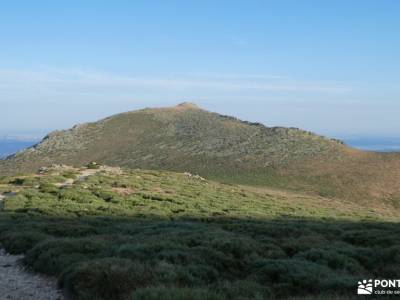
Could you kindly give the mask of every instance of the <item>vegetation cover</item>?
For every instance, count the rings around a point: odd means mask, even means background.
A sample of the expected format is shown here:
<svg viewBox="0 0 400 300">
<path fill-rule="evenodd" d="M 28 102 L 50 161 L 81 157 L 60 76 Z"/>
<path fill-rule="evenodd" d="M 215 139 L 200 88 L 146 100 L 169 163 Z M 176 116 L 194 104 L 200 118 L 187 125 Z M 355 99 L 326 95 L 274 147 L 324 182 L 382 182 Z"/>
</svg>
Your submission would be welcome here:
<svg viewBox="0 0 400 300">
<path fill-rule="evenodd" d="M 269 189 L 222 184 L 188 173 L 177 173 L 164 171 L 126 170 L 101 166 L 94 168 L 76 168 L 58 166 L 44 169 L 39 174 L 1 177 L 0 191 L 4 197 L 0 214 L 0 243 L 8 252 L 25 254 L 24 264 L 34 271 L 57 277 L 65 293 L 76 299 L 188 299 L 324 299 L 350 299 L 355 296 L 357 281 L 366 278 L 398 278 L 400 274 L 400 228 L 398 224 L 398 211 L 387 206 L 369 207 L 349 201 Z"/>
<path fill-rule="evenodd" d="M 273 187 L 289 190 L 305 192 L 326 197 L 340 198 L 363 203 L 367 205 L 379 205 L 383 201 L 390 205 L 399 206 L 400 194 L 400 155 L 395 153 L 381 153 L 365 152 L 350 148 L 337 140 L 321 136 L 296 128 L 270 127 L 207 111 L 189 103 L 184 103 L 174 107 L 145 109 L 119 114 L 96 122 L 78 125 L 70 129 L 51 133 L 40 143 L 5 160 L 0 160 L 0 174 L 13 175 L 23 172 L 36 172 L 38 168 L 54 163 L 81 166 L 94 161 L 101 164 L 124 167 L 189 172 L 222 182 Z"/>
</svg>

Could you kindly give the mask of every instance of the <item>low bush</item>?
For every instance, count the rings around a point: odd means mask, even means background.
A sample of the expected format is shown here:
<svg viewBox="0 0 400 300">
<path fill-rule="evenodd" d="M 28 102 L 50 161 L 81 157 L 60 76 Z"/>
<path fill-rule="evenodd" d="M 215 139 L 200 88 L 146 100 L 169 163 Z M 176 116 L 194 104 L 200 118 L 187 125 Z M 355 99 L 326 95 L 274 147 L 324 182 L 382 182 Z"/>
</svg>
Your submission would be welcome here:
<svg viewBox="0 0 400 300">
<path fill-rule="evenodd" d="M 27 231 L 7 231 L 3 232 L 0 236 L 0 242 L 1 246 L 5 248 L 8 253 L 15 254 L 21 254 L 25 253 L 36 245 L 36 244 L 49 238 L 49 236 L 41 232 L 29 230 Z"/>
<path fill-rule="evenodd" d="M 19 185 L 25 185 L 28 181 L 27 179 L 23 178 L 16 178 L 9 181 L 10 184 Z"/>
<path fill-rule="evenodd" d="M 58 189 L 54 184 L 50 183 L 41 183 L 39 187 L 39 191 L 43 193 L 56 194 L 58 193 Z"/>
<path fill-rule="evenodd" d="M 222 295 L 216 293 L 209 290 L 205 288 L 186 288 L 168 287 L 152 287 L 139 289 L 134 292 L 129 300 L 226 300 L 227 298 Z"/>
<path fill-rule="evenodd" d="M 345 281 L 344 276 L 339 276 L 327 267 L 319 265 L 314 263 L 301 260 L 291 259 L 285 259 L 283 260 L 270 260 L 264 261 L 263 265 L 255 270 L 255 279 L 261 284 L 271 288 L 276 297 L 287 297 L 291 295 L 299 295 L 316 294 L 322 291 L 328 292 L 330 291 L 335 292 L 337 287 L 341 286 L 342 290 L 346 291 L 347 286 L 342 284 Z M 348 283 L 349 286 L 354 285 L 353 281 L 349 280 Z"/>
<path fill-rule="evenodd" d="M 296 238 L 285 239 L 282 243 L 282 249 L 286 252 L 288 256 L 293 256 L 298 253 L 304 251 L 317 247 L 321 247 L 325 246 L 328 242 L 323 236 L 317 235 L 304 235 Z"/>
<path fill-rule="evenodd" d="M 89 169 L 99 169 L 100 167 L 100 165 L 95 162 L 91 162 L 85 166 Z"/>
<path fill-rule="evenodd" d="M 247 280 L 228 281 L 224 281 L 219 284 L 217 289 L 221 294 L 226 296 L 226 299 L 233 300 L 248 300 L 246 299 L 259 300 L 267 299 L 271 298 L 271 290 L 265 285 L 260 284 L 254 280 L 247 279 Z"/>
<path fill-rule="evenodd" d="M 60 189 L 58 193 L 58 197 L 60 201 L 66 200 L 78 203 L 90 203 L 94 202 L 98 200 L 98 198 L 89 191 L 84 189 L 74 188 L 76 189 L 65 188 L 67 189 Z"/>
<path fill-rule="evenodd" d="M 32 267 L 36 271 L 51 275 L 58 275 L 74 263 L 89 260 L 104 251 L 106 245 L 101 240 L 85 238 L 71 239 L 66 238 L 64 239 L 51 239 L 38 244 L 27 253 L 24 262 Z"/>
<path fill-rule="evenodd" d="M 43 231 L 53 236 L 60 237 L 72 237 L 76 238 L 79 237 L 83 237 L 97 234 L 98 232 L 95 225 L 89 224 L 85 224 L 85 222 L 79 223 L 70 221 L 68 222 L 63 222 L 62 226 L 57 226 L 57 223 L 42 229 L 42 231 Z"/>
<path fill-rule="evenodd" d="M 107 300 L 111 299 L 116 300 L 122 300 L 127 299 L 133 290 L 149 285 L 151 281 L 151 273 L 152 271 L 150 267 L 138 262 L 134 262 L 130 260 L 117 258 L 104 258 L 102 259 L 92 260 L 81 263 L 64 273 L 61 279 L 61 286 L 71 293 L 75 295 L 80 299 L 85 300 Z"/>
<path fill-rule="evenodd" d="M 66 171 L 61 174 L 61 176 L 65 177 L 63 178 L 72 179 L 76 179 L 77 177 L 77 173 L 78 172 L 74 171 L 70 170 L 72 171 Z"/>
<path fill-rule="evenodd" d="M 95 195 L 106 202 L 118 203 L 119 202 L 123 201 L 123 197 L 119 196 L 117 193 L 107 190 L 100 189 L 96 189 L 93 193 Z"/>
<path fill-rule="evenodd" d="M 300 253 L 294 256 L 295 259 L 304 259 L 318 264 L 327 266 L 334 270 L 339 270 L 347 272 L 351 274 L 355 274 L 363 272 L 365 270 L 356 259 L 337 252 L 333 249 L 312 249 Z"/>
</svg>

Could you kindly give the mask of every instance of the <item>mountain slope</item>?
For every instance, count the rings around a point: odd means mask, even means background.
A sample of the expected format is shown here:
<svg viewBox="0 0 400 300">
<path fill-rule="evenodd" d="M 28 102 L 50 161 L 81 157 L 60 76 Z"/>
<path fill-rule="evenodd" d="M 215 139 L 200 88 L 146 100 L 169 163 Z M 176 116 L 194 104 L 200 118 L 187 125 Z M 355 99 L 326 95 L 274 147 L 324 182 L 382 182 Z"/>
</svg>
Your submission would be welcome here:
<svg viewBox="0 0 400 300">
<path fill-rule="evenodd" d="M 399 262 L 399 211 L 384 209 L 375 210 L 353 202 L 323 198 L 262 188 L 232 186 L 181 173 L 113 168 L 103 166 L 99 169 L 73 168 L 65 166 L 44 169 L 38 174 L 4 178 L 0 182 L 0 243 L 9 253 L 24 254 L 23 262 L 30 270 L 55 277 L 68 298 L 80 300 L 91 299 L 105 300 L 174 299 L 244 300 L 263 299 L 353 299 L 359 278 L 396 278 L 400 277 Z"/>
<path fill-rule="evenodd" d="M 13 166 L 24 171 L 33 169 L 54 162 L 70 163 L 80 165 L 91 161 L 135 167 L 178 169 L 186 169 L 190 171 L 204 171 L 208 173 L 210 169 L 217 169 L 228 164 L 239 168 L 261 166 L 266 167 L 285 163 L 290 160 L 307 157 L 323 153 L 337 153 L 342 146 L 338 143 L 297 129 L 279 128 L 268 128 L 260 124 L 253 124 L 202 110 L 191 104 L 184 103 L 173 108 L 159 109 L 147 109 L 120 114 L 100 121 L 76 126 L 70 130 L 53 132 L 38 145 L 16 155 L 8 160 Z M 205 165 L 201 163 L 209 161 L 210 165 Z"/>
<path fill-rule="evenodd" d="M 70 130 L 53 132 L 39 144 L 8 159 L 0 164 L 0 169 L 4 173 L 28 172 L 53 163 L 61 163 L 73 165 L 82 165 L 94 161 L 110 165 L 134 168 L 161 169 L 177 171 L 187 171 L 211 178 L 231 182 L 272 186 L 315 192 L 326 196 L 350 198 L 385 198 L 396 201 L 399 166 L 398 155 L 388 154 L 367 153 L 348 148 L 339 141 L 326 138 L 294 128 L 266 127 L 261 124 L 241 121 L 235 118 L 205 111 L 190 103 L 184 103 L 171 108 L 146 109 L 119 114 L 100 121 L 76 126 Z M 386 173 L 391 174 L 389 182 Z"/>
</svg>

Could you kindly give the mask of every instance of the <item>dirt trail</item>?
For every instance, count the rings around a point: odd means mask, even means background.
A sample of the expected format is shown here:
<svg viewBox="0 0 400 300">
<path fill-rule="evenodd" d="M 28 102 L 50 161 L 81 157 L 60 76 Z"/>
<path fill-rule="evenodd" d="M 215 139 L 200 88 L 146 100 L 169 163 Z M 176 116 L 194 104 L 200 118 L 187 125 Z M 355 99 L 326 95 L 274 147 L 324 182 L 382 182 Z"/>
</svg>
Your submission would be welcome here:
<svg viewBox="0 0 400 300">
<path fill-rule="evenodd" d="M 76 179 L 67 179 L 66 181 L 59 183 L 53 184 L 57 187 L 60 188 L 65 187 L 72 186 L 75 182 L 80 181 L 99 172 L 101 170 L 95 169 L 84 169 L 86 170 L 81 170 L 77 176 Z"/>
<path fill-rule="evenodd" d="M 64 299 L 59 290 L 57 291 L 56 280 L 44 277 L 28 272 L 19 264 L 19 260 L 23 256 L 9 255 L 2 250 L 0 250 L 0 299 L 17 300 L 60 300 Z"/>
<path fill-rule="evenodd" d="M 26 271 L 18 261 L 24 256 L 7 254 L 4 250 L 0 249 L 0 300 L 61 300 L 65 299 L 57 288 L 56 281 L 55 279 L 45 277 Z M 98 169 L 85 169 L 80 171 L 76 179 L 67 179 L 65 182 L 56 184 L 57 187 L 71 186 L 77 181 L 82 180 L 103 170 L 107 170 L 111 172 L 117 173 L 121 172 L 119 168 L 106 167 Z M 9 192 L 0 194 L 0 210 L 3 199 L 16 194 L 15 192 Z"/>
</svg>

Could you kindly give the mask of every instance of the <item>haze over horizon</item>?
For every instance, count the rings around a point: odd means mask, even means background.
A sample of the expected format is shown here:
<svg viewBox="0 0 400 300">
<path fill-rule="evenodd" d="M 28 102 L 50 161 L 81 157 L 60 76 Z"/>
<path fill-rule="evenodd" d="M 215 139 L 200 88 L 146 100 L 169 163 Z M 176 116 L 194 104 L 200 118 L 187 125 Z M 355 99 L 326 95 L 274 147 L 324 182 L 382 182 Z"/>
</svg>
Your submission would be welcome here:
<svg viewBox="0 0 400 300">
<path fill-rule="evenodd" d="M 268 126 L 293 126 L 334 137 L 359 136 L 398 137 L 400 126 L 398 122 L 400 63 L 397 58 L 400 48 L 398 11 L 400 3 L 395 1 L 359 1 L 330 2 L 304 1 L 299 5 L 294 1 L 253 1 L 240 4 L 227 1 L 208 1 L 185 3 L 181 1 L 157 1 L 150 4 L 145 1 L 87 1 L 83 2 L 19 1 L 4 3 L 0 14 L 0 35 L 2 43 L 0 59 L 0 135 L 42 135 L 52 130 L 68 128 L 78 123 L 93 121 L 120 112 L 146 107 L 169 106 L 185 101 L 191 101 L 206 109 L 252 121 L 261 122 Z"/>
</svg>

